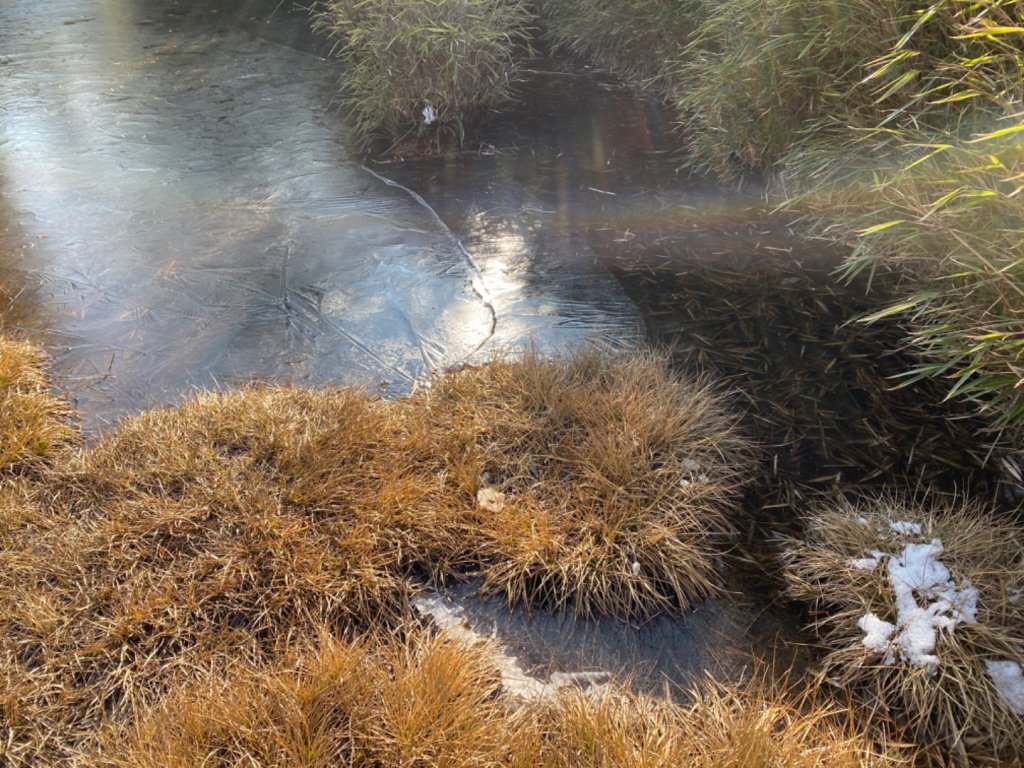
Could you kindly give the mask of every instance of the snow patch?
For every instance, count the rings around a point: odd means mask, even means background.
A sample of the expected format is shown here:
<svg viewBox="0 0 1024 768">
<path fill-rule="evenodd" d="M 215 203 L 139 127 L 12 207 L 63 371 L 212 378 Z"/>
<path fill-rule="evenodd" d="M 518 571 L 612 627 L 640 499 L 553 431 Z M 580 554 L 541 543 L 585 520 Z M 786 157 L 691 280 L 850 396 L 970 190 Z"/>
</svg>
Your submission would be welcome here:
<svg viewBox="0 0 1024 768">
<path fill-rule="evenodd" d="M 915 543 L 907 544 L 900 555 L 886 554 L 874 550 L 862 562 L 880 562 L 883 557 L 888 557 L 887 569 L 896 604 L 896 624 L 891 624 L 871 612 L 858 620 L 858 625 L 865 633 L 862 643 L 868 648 L 886 654 L 886 663 L 892 663 L 894 648 L 903 660 L 915 666 L 935 670 L 941 659 L 934 653 L 939 630 L 952 632 L 960 622 L 976 623 L 978 592 L 967 580 L 958 587 L 953 581 L 949 570 L 937 557 L 945 550 L 940 539 L 934 539 L 928 544 Z"/>
<path fill-rule="evenodd" d="M 862 640 L 862 644 L 868 648 L 885 654 L 885 664 L 894 664 L 894 655 L 890 643 L 892 635 L 896 630 L 896 626 L 889 622 L 883 620 L 873 613 L 869 613 L 859 619 L 857 623 L 859 628 L 865 632 L 865 636 Z"/>
<path fill-rule="evenodd" d="M 875 570 L 884 556 L 884 553 L 878 550 L 868 550 L 869 557 L 849 560 L 848 565 L 856 569 L 865 570 Z"/>
<path fill-rule="evenodd" d="M 1024 670 L 1018 662 L 1006 660 L 985 660 L 986 668 L 995 683 L 997 690 L 1016 714 L 1024 715 Z"/>
</svg>

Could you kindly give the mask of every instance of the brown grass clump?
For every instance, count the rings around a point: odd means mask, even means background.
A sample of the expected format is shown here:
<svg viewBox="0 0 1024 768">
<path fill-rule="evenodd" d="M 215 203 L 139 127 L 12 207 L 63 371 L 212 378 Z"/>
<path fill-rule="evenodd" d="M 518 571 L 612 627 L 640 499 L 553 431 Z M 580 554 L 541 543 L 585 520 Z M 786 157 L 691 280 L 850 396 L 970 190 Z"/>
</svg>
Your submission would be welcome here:
<svg viewBox="0 0 1024 768">
<path fill-rule="evenodd" d="M 812 511 L 805 540 L 791 542 L 785 570 L 793 595 L 814 602 L 820 616 L 815 625 L 828 652 L 823 663 L 827 675 L 856 694 L 867 712 L 880 713 L 906 725 L 907 734 L 942 758 L 975 765 L 998 759 L 1014 762 L 1024 757 L 1024 716 L 998 690 L 985 662 L 1024 659 L 1024 531 L 973 503 L 948 498 L 924 505 L 891 495 L 853 501 L 838 501 Z M 911 631 L 917 625 L 897 594 L 900 575 L 893 570 L 916 559 L 909 549 L 926 546 L 939 539 L 943 549 L 932 548 L 947 574 L 937 573 L 944 586 L 928 587 L 935 573 L 915 567 L 911 604 L 928 615 L 955 619 L 953 625 L 934 629 L 934 661 L 921 657 Z M 890 640 L 870 641 L 867 614 L 896 626 Z"/>
<path fill-rule="evenodd" d="M 693 768 L 878 768 L 902 764 L 896 749 L 877 745 L 855 730 L 848 710 L 817 697 L 809 690 L 793 695 L 758 682 L 734 687 L 709 680 L 690 691 L 693 703 L 682 707 L 663 701 L 637 696 L 610 688 L 596 696 L 577 693 L 565 693 L 548 716 L 554 719 L 543 764 L 614 768 L 687 766 Z"/>
<path fill-rule="evenodd" d="M 4 718 L 13 751 L 32 765 L 89 739 L 101 720 L 130 721 L 134 712 L 176 678 L 227 658 L 257 658 L 286 638 L 323 624 L 343 631 L 393 622 L 405 615 L 408 592 L 399 526 L 382 529 L 373 502 L 377 488 L 366 466 L 387 427 L 382 405 L 354 391 L 308 392 L 276 389 L 199 397 L 177 410 L 159 410 L 125 421 L 121 428 L 50 479 L 52 490 L 41 514 L 63 522 L 60 526 L 40 524 L 8 551 L 0 552 L 0 655 L 11 692 Z"/>
<path fill-rule="evenodd" d="M 488 643 L 468 644 L 452 636 L 414 630 L 407 636 L 392 635 L 382 642 L 340 640 L 321 630 L 315 642 L 302 642 L 275 665 L 241 666 L 183 685 L 145 713 L 135 726 L 107 732 L 96 766 L 143 768 L 217 768 L 231 766 L 318 766 L 371 765 L 392 768 L 419 766 L 465 767 L 507 765 L 517 719 L 500 690 L 500 675 L 493 663 L 494 648 Z"/>
<path fill-rule="evenodd" d="M 631 693 L 617 685 L 596 692 L 566 691 L 557 698 L 518 704 L 502 690 L 491 643 L 474 643 L 446 633 L 434 634 L 414 629 L 377 640 L 340 641 L 322 630 L 314 642 L 302 642 L 270 665 L 238 665 L 181 685 L 129 727 L 107 729 L 89 763 L 106 768 L 193 768 L 364 765 L 398 768 L 441 766 L 448 768 L 490 768 L 498 766 L 625 768 L 780 768 L 847 768 L 898 765 L 894 750 L 877 747 L 853 732 L 848 711 L 805 693 L 794 698 L 766 685 L 725 686 L 709 681 L 690 692 L 694 702 L 686 706 Z"/>
<path fill-rule="evenodd" d="M 45 357 L 41 350 L 29 343 L 0 338 L 0 472 L 18 471 L 39 466 L 75 441 L 78 432 L 68 423 L 70 409 L 66 401 L 52 394 L 43 368 Z"/>
<path fill-rule="evenodd" d="M 749 450 L 706 382 L 680 380 L 655 356 L 613 357 L 588 351 L 562 361 L 543 362 L 534 355 L 444 375 L 429 389 L 399 404 L 378 400 L 359 390 L 250 389 L 226 394 L 201 394 L 177 409 L 159 409 L 128 419 L 94 446 L 45 471 L 31 488 L 24 478 L 9 478 L 0 496 L 0 730 L 6 762 L 16 765 L 63 764 L 92 749 L 101 728 L 127 728 L 171 691 L 220 669 L 263 669 L 285 648 L 321 628 L 340 636 L 381 631 L 405 622 L 416 581 L 482 571 L 489 588 L 503 590 L 512 598 L 559 605 L 575 599 L 579 609 L 627 618 L 680 609 L 712 589 Z M 425 742 L 423 734 L 407 736 L 397 721 L 374 740 L 381 764 L 419 764 L 405 754 Z M 385 722 L 396 701 L 383 701 L 373 723 Z"/>
<path fill-rule="evenodd" d="M 566 359 L 543 360 L 534 353 L 444 375 L 409 400 L 418 426 L 444 447 L 444 469 L 455 492 L 479 507 L 469 548 L 480 553 L 486 590 L 505 594 L 510 601 L 557 607 L 571 602 L 580 614 L 600 613 L 630 620 L 685 609 L 715 589 L 717 560 L 732 533 L 731 519 L 740 491 L 751 470 L 751 452 L 724 401 L 703 378 L 682 378 L 670 370 L 666 357 L 650 354 L 622 356 L 585 349 Z"/>
</svg>

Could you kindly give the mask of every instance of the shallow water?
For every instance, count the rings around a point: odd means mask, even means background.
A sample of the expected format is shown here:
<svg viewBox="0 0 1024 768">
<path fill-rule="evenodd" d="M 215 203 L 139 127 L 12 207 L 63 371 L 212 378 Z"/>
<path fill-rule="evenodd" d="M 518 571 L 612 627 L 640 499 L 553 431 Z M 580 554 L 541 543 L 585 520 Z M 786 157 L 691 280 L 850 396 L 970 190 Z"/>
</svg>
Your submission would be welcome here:
<svg viewBox="0 0 1024 768">
<path fill-rule="evenodd" d="M 684 177 L 663 111 L 598 75 L 542 61 L 523 86 L 521 103 L 492 127 L 484 144 L 443 158 L 393 164 L 364 161 L 357 153 L 335 100 L 340 69 L 308 31 L 308 20 L 286 0 L 167 0 L 73 0 L 41 6 L 27 0 L 4 0 L 0 12 L 0 313 L 5 328 L 41 341 L 53 355 L 56 383 L 73 397 L 87 432 L 96 432 L 126 413 L 183 398 L 190 390 L 264 380 L 300 383 L 371 383 L 399 395 L 429 371 L 526 344 L 554 352 L 591 339 L 612 346 L 633 346 L 645 336 L 645 318 L 606 267 L 609 249 L 681 242 L 710 258 L 741 243 L 755 251 L 787 249 L 786 233 L 749 219 L 745 198 Z M 791 620 L 765 603 L 764 593 L 709 601 L 683 621 L 661 620 L 643 628 L 510 611 L 461 591 L 454 593 L 470 622 L 483 631 L 496 630 L 528 669 L 629 671 L 646 687 L 685 682 L 714 667 L 736 671 L 751 652 L 770 656 L 780 631 L 792 641 Z"/>
</svg>

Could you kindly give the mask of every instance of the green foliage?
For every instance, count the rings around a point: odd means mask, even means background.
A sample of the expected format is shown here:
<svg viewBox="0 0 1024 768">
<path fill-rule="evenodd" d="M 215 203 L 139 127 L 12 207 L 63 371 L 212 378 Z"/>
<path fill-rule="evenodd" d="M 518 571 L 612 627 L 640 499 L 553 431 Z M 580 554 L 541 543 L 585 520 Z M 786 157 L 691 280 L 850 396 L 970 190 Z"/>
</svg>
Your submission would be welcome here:
<svg viewBox="0 0 1024 768">
<path fill-rule="evenodd" d="M 547 35 L 558 45 L 590 59 L 632 82 L 655 85 L 663 89 L 671 88 L 674 71 L 665 64 L 679 57 L 692 31 L 702 0 L 539 0 L 538 4 Z"/>
<path fill-rule="evenodd" d="M 920 353 L 920 363 L 904 378 L 941 377 L 949 380 L 948 397 L 965 398 L 988 416 L 995 429 L 1024 423 L 1024 198 L 1024 127 L 1020 114 L 1024 88 L 1024 1 L 1004 0 L 972 4 L 951 0 L 933 4 L 887 54 L 871 62 L 866 81 L 889 95 L 888 112 L 882 113 L 879 127 L 848 136 L 838 155 L 835 147 L 809 146 L 789 156 L 784 181 L 799 208 L 817 217 L 822 231 L 854 246 L 847 273 L 870 272 L 883 265 L 899 267 L 909 277 L 907 295 L 880 315 L 904 314 L 913 330 L 907 342 Z M 937 50 L 943 51 L 929 71 L 917 64 Z M 913 79 L 896 72 L 914 61 Z"/>
<path fill-rule="evenodd" d="M 677 102 L 686 115 L 695 166 L 727 177 L 747 170 L 770 172 L 787 156 L 819 143 L 833 147 L 848 139 L 850 129 L 960 129 L 980 102 L 1011 103 L 1021 83 L 1016 57 L 1021 11 L 1019 0 L 990 0 L 978 3 L 959 0 L 939 0 L 929 5 L 905 0 L 729 0 L 705 3 L 706 15 L 678 63 Z M 971 73 L 979 74 L 969 86 L 962 79 Z"/>
<path fill-rule="evenodd" d="M 451 141 L 461 144 L 490 117 L 495 108 L 512 97 L 512 85 L 519 71 L 513 55 L 517 47 L 528 44 L 527 28 L 532 17 L 524 3 L 495 0 L 329 0 L 317 8 L 315 25 L 337 40 L 332 52 L 347 65 L 342 79 L 345 102 L 352 115 L 357 136 L 364 142 L 381 135 L 396 143 L 409 140 L 438 147 Z M 423 113 L 428 107 L 436 114 L 429 121 Z"/>
</svg>

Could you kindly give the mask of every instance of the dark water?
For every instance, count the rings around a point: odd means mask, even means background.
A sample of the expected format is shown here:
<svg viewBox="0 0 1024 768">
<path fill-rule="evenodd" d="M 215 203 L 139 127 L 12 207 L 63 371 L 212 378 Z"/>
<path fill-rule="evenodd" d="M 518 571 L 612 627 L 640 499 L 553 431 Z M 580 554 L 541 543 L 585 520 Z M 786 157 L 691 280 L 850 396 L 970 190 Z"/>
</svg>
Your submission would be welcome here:
<svg viewBox="0 0 1024 768">
<path fill-rule="evenodd" d="M 74 398 L 87 431 L 148 406 L 180 400 L 191 388 L 228 386 L 255 379 L 303 383 L 378 383 L 397 395 L 426 372 L 527 344 L 558 351 L 585 341 L 628 347 L 645 337 L 645 318 L 607 267 L 610 252 L 644 243 L 654 248 L 681 243 L 710 258 L 737 245 L 772 253 L 789 249 L 786 233 L 751 219 L 743 196 L 714 189 L 681 174 L 666 114 L 599 75 L 540 62 L 523 87 L 520 105 L 492 127 L 486 143 L 441 159 L 363 164 L 335 101 L 340 70 L 310 34 L 305 14 L 275 0 L 166 0 L 69 0 L 51 4 L 6 0 L 0 6 L 0 319 L 7 330 L 41 341 L 52 354 L 57 385 Z M 467 617 L 482 629 L 496 629 L 527 664 L 549 670 L 599 669 L 632 672 L 650 688 L 665 680 L 682 683 L 719 664 L 733 670 L 752 652 L 771 657 L 780 632 L 792 648 L 791 622 L 760 593 L 711 600 L 683 621 L 662 620 L 643 628 L 516 613 L 460 593 Z"/>
</svg>

